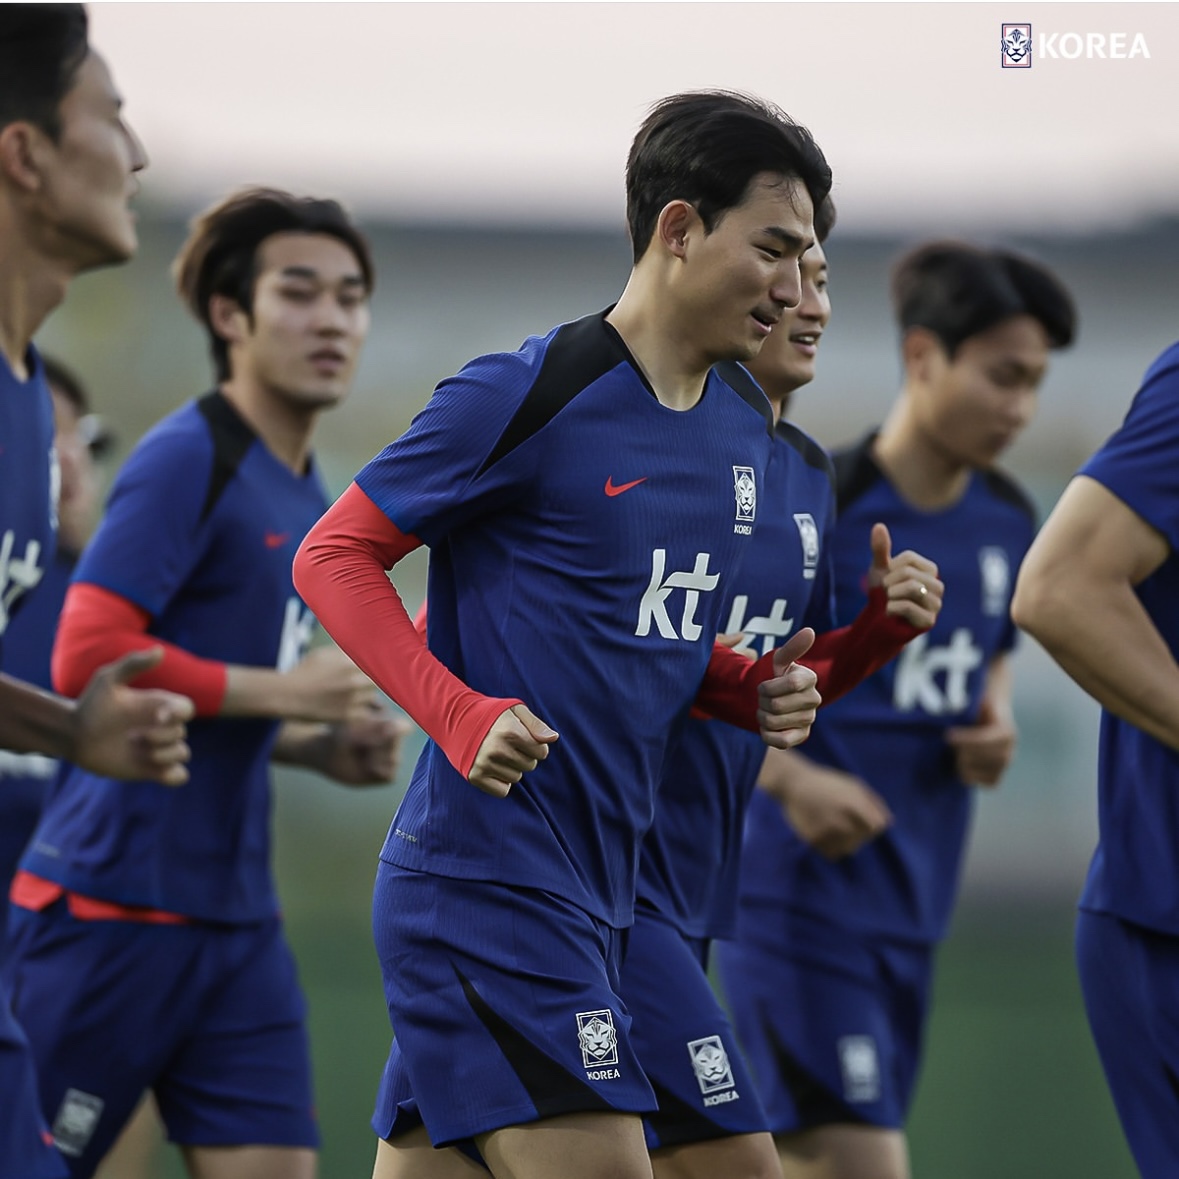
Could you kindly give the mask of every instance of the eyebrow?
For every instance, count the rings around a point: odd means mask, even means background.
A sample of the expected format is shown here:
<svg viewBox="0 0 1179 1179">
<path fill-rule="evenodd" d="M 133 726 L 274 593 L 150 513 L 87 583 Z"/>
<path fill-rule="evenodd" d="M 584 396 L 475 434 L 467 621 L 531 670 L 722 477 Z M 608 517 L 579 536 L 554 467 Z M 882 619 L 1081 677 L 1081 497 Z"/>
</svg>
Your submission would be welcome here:
<svg viewBox="0 0 1179 1179">
<path fill-rule="evenodd" d="M 802 253 L 815 244 L 815 238 L 808 239 L 799 234 L 794 233 L 777 226 L 770 226 L 762 228 L 761 232 L 779 241 L 784 245 L 794 247 L 802 247 Z"/>
<path fill-rule="evenodd" d="M 315 268 L 306 266 L 293 265 L 282 268 L 281 276 L 287 278 L 303 279 L 311 281 L 321 281 L 321 276 Z M 353 273 L 344 276 L 340 281 L 342 285 L 368 287 L 364 279 L 359 273 Z"/>
</svg>

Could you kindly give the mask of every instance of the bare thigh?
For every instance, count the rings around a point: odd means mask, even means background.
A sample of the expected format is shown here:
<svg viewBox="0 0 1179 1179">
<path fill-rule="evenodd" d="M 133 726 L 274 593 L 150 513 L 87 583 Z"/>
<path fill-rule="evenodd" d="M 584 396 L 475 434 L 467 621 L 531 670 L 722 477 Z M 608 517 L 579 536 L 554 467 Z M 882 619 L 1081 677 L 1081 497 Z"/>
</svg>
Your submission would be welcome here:
<svg viewBox="0 0 1179 1179">
<path fill-rule="evenodd" d="M 435 1149 L 430 1142 L 425 1127 L 420 1127 L 391 1141 L 379 1140 L 372 1179 L 472 1179 L 476 1176 L 486 1179 L 487 1172 L 455 1148 Z"/>
<path fill-rule="evenodd" d="M 911 1179 L 907 1143 L 901 1130 L 849 1124 L 832 1124 L 791 1135 L 779 1136 L 776 1140 L 785 1179 Z"/>
<path fill-rule="evenodd" d="M 317 1153 L 311 1148 L 244 1145 L 228 1147 L 188 1146 L 182 1148 L 186 1166 L 192 1179 L 317 1179 Z"/>
<path fill-rule="evenodd" d="M 651 1155 L 655 1179 L 716 1179 L 719 1175 L 729 1179 L 782 1179 L 782 1172 L 773 1138 L 769 1133 L 735 1135 L 660 1149 Z"/>
<path fill-rule="evenodd" d="M 494 1131 L 478 1139 L 479 1148 L 496 1179 L 653 1179 L 640 1117 L 634 1114 L 594 1112 L 568 1114 Z"/>
</svg>

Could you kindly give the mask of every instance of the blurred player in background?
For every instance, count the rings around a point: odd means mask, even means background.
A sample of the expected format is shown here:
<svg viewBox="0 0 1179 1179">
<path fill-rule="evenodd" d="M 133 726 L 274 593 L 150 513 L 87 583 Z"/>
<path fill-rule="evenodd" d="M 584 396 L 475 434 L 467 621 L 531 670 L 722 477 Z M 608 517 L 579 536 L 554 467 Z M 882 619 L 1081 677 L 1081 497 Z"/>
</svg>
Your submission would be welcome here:
<svg viewBox="0 0 1179 1179">
<path fill-rule="evenodd" d="M 104 61 L 88 47 L 86 14 L 80 5 L 0 5 L 0 536 L 0 643 L 9 623 L 41 580 L 54 552 L 58 470 L 53 448 L 53 410 L 42 363 L 30 341 L 79 272 L 129 259 L 137 243 L 129 203 L 136 189 L 135 173 L 146 164 L 141 146 L 120 115 L 120 102 Z M 175 786 L 186 780 L 183 723 L 191 713 L 191 702 L 170 693 L 129 689 L 125 683 L 160 655 L 137 653 L 98 674 L 76 704 L 7 675 L 0 675 L 0 748 L 78 761 L 97 772 L 130 778 L 150 777 Z M 0 1174 L 36 1179 L 66 1173 L 37 1106 L 32 1064 L 23 1034 L 11 1017 L 6 994 L 0 992 Z"/>
<path fill-rule="evenodd" d="M 1074 305 L 1060 282 L 1042 266 L 1008 252 L 940 241 L 914 249 L 896 263 L 892 285 L 904 367 L 904 386 L 883 426 L 858 445 L 835 455 L 838 518 L 833 538 L 837 619 L 852 619 L 862 606 L 867 530 L 881 520 L 896 540 L 933 557 L 945 586 L 945 604 L 932 631 L 908 645 L 900 657 L 827 709 L 804 754 L 785 755 L 784 785 L 794 804 L 828 795 L 827 817 L 813 829 L 793 830 L 769 795 L 758 793 L 751 802 L 743 848 L 737 941 L 718 947 L 722 978 L 773 1129 L 786 1179 L 904 1179 L 910 1171 L 903 1128 L 917 1074 L 935 944 L 943 937 L 955 897 L 976 786 L 997 785 L 1015 749 L 1008 656 L 1016 637 L 1007 612 L 1014 576 L 1034 533 L 1034 512 L 1024 493 L 993 465 L 1030 420 L 1051 350 L 1072 342 Z M 859 851 L 870 790 L 893 822 Z M 842 798 L 849 808 L 842 827 L 834 803 Z"/>
<path fill-rule="evenodd" d="M 309 536 L 295 562 L 296 581 L 335 638 L 431 736 L 383 848 L 374 901 L 374 924 L 395 1037 L 372 1124 L 380 1137 L 374 1175 L 380 1178 L 482 1174 L 460 1151 L 430 1148 L 474 1141 L 496 1176 L 638 1179 L 651 1173 L 639 1117 L 656 1103 L 632 1047 L 617 974 L 623 931 L 632 921 L 636 860 L 668 734 L 683 718 L 703 680 L 703 704 L 756 729 L 760 722 L 786 744 L 806 734 L 817 702 L 813 675 L 791 664 L 813 636 L 808 630 L 756 664 L 714 644 L 723 596 L 751 534 L 772 441 L 770 407 L 742 368 L 722 362 L 751 359 L 800 293 L 799 259 L 813 245 L 813 207 L 827 196 L 831 173 L 809 134 L 776 109 L 744 95 L 701 93 L 671 97 L 656 106 L 636 136 L 627 166 L 628 217 L 636 264 L 616 307 L 528 340 L 519 352 L 478 358 L 441 385 L 405 435 L 373 460 Z M 423 542 L 431 547 L 427 649 L 385 572 Z"/>
<path fill-rule="evenodd" d="M 176 262 L 178 290 L 210 338 L 218 386 L 165 418 L 137 445 L 115 481 L 104 518 L 79 564 L 64 606 L 52 663 L 56 685 L 74 692 L 100 663 L 119 653 L 162 644 L 165 658 L 147 680 L 188 693 L 194 701 L 192 780 L 183 791 L 165 791 L 148 782 L 122 785 L 73 768 L 53 788 L 13 886 L 8 971 L 16 1010 L 34 1047 L 44 1108 L 74 1176 L 91 1175 L 146 1089 L 152 1089 L 170 1138 L 181 1145 L 190 1173 L 206 1178 L 297 1179 L 314 1175 L 317 1140 L 303 999 L 281 926 L 271 873 L 269 760 L 273 757 L 358 785 L 390 780 L 402 729 L 376 702 L 373 684 L 334 647 L 305 653 L 315 622 L 291 586 L 291 556 L 327 501 L 309 446 L 316 420 L 348 392 L 368 326 L 373 272 L 367 243 L 338 204 L 267 189 L 247 189 L 200 215 Z"/>
<path fill-rule="evenodd" d="M 776 1152 L 756 1090 L 706 972 L 711 939 L 733 935 L 741 833 L 745 810 L 759 776 L 785 754 L 730 726 L 694 718 L 668 752 L 652 825 L 642 845 L 634 924 L 623 959 L 621 994 L 633 1019 L 632 1039 L 660 1105 L 645 1121 L 656 1177 L 770 1179 L 781 1174 Z M 827 453 L 803 432 L 781 418 L 791 392 L 813 379 L 817 345 L 831 311 L 823 246 L 835 217 L 830 198 L 815 213 L 816 244 L 802 257 L 802 301 L 785 312 L 749 368 L 768 396 L 776 422 L 774 455 L 767 472 L 753 544 L 721 612 L 723 623 L 738 649 L 757 657 L 805 625 L 819 633 L 803 660 L 833 659 L 840 677 L 827 676 L 823 692 L 825 706 L 934 622 L 942 589 L 933 564 L 910 553 L 891 558 L 885 528 L 874 538 L 872 580 L 880 587 L 857 627 L 835 632 L 828 543 L 834 522 L 834 476 Z"/>
<path fill-rule="evenodd" d="M 1015 621 L 1044 645 L 1066 672 L 1102 705 L 1098 770 L 1099 841 L 1081 898 L 1077 926 L 1077 957 L 1087 1014 L 1127 1142 L 1143 1179 L 1169 1179 L 1179 1173 L 1179 909 L 1179 615 L 1179 346 L 1174 344 L 1152 363 L 1121 427 L 1079 471 L 1046 521 L 1019 574 L 1013 607 Z"/>
</svg>

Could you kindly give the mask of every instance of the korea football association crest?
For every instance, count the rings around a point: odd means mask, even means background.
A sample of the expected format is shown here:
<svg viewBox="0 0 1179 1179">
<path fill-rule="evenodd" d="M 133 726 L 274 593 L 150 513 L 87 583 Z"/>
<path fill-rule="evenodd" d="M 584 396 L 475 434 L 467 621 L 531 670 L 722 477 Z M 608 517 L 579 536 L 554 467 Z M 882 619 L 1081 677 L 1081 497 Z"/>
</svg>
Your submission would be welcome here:
<svg viewBox="0 0 1179 1179">
<path fill-rule="evenodd" d="M 837 1045 L 842 1077 L 844 1099 L 851 1103 L 868 1103 L 880 1100 L 881 1092 L 879 1063 L 876 1042 L 871 1035 L 852 1035 L 839 1038 Z"/>
<path fill-rule="evenodd" d="M 803 578 L 813 580 L 816 575 L 819 559 L 819 532 L 815 521 L 811 513 L 795 513 L 793 517 L 799 532 L 803 557 Z"/>
<path fill-rule="evenodd" d="M 1010 567 L 1006 551 L 1000 546 L 984 546 L 978 551 L 981 585 L 981 610 L 984 615 L 993 616 L 1004 616 L 1008 609 L 1011 586 L 1011 578 Z"/>
<path fill-rule="evenodd" d="M 710 1106 L 738 1099 L 731 1066 L 720 1036 L 711 1035 L 690 1041 L 687 1045 L 694 1073 L 703 1096 L 704 1106 Z"/>
<path fill-rule="evenodd" d="M 620 1075 L 617 1066 L 619 1062 L 617 1033 L 611 1009 L 603 1009 L 595 1011 L 577 1013 L 578 1038 L 584 1067 L 590 1080 L 616 1079 Z"/>
<path fill-rule="evenodd" d="M 756 514 L 756 482 L 753 467 L 733 465 L 733 469 L 736 506 L 736 522 L 733 530 L 739 534 L 750 535 Z"/>
</svg>

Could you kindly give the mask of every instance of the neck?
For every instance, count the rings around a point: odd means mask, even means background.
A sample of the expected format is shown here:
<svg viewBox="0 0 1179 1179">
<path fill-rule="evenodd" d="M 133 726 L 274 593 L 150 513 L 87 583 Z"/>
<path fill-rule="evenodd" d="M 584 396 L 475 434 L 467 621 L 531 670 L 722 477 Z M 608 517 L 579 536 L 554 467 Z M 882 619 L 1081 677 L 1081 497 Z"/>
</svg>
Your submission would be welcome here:
<svg viewBox="0 0 1179 1179">
<path fill-rule="evenodd" d="M 293 405 L 270 389 L 244 377 L 232 377 L 220 385 L 220 390 L 275 457 L 300 477 L 307 470 L 312 434 L 320 410 Z"/>
<path fill-rule="evenodd" d="M 47 316 L 63 299 L 73 274 L 60 261 L 43 256 L 29 244 L 29 235 L 21 224 L 0 214 L 0 350 L 13 373 L 20 379 L 27 379 L 26 354 L 33 337 Z"/>
<path fill-rule="evenodd" d="M 905 501 L 920 509 L 937 510 L 953 506 L 965 494 L 972 472 L 971 468 L 942 447 L 915 421 L 907 391 L 903 390 L 873 443 L 873 455 L 893 486 Z"/>
<path fill-rule="evenodd" d="M 607 321 L 618 331 L 661 404 L 676 410 L 689 410 L 700 400 L 708 373 L 716 359 L 702 355 L 687 332 L 681 330 L 666 308 L 669 302 L 664 292 L 657 290 L 650 275 L 639 267 L 634 270 L 617 304 L 607 316 Z"/>
</svg>

